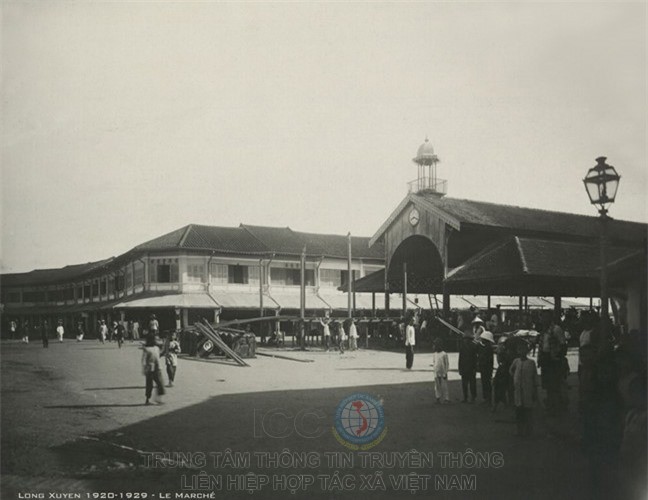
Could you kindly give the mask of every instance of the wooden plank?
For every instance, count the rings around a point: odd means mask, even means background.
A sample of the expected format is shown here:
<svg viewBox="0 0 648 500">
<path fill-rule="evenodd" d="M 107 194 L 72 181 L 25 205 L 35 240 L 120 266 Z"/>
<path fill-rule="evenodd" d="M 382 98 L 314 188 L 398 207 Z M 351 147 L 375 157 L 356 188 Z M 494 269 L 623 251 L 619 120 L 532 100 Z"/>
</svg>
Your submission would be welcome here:
<svg viewBox="0 0 648 500">
<path fill-rule="evenodd" d="M 239 356 L 231 349 L 227 345 L 220 337 L 220 335 L 207 323 L 203 324 L 199 323 L 194 324 L 199 330 L 202 333 L 215 343 L 219 348 L 222 351 L 228 356 L 241 366 L 250 366 Z"/>
</svg>

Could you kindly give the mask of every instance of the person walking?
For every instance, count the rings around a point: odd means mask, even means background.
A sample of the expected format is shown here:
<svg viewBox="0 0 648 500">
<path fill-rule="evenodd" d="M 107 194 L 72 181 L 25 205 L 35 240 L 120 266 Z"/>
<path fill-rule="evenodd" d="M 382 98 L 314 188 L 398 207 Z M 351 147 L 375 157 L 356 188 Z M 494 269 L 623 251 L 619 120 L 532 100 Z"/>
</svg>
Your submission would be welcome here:
<svg viewBox="0 0 648 500">
<path fill-rule="evenodd" d="M 331 334 L 330 329 L 330 320 L 329 315 L 327 312 L 323 319 L 320 319 L 320 323 L 323 327 L 323 339 L 324 345 L 327 351 L 330 349 Z"/>
<path fill-rule="evenodd" d="M 516 410 L 517 436 L 527 436 L 532 434 L 532 408 L 537 400 L 538 384 L 537 370 L 535 361 L 527 357 L 529 350 L 527 343 L 524 342 L 518 345 L 518 356 L 511 365 L 510 370 L 511 377 L 513 378 L 514 394 L 514 402 Z"/>
<path fill-rule="evenodd" d="M 103 318 L 100 322 L 99 331 L 99 339 L 102 344 L 106 344 L 105 343 L 108 333 L 108 329 L 104 319 L 103 321 Z"/>
<path fill-rule="evenodd" d="M 443 403 L 450 403 L 449 395 L 448 382 L 447 378 L 449 369 L 449 362 L 447 353 L 443 349 L 443 343 L 441 339 L 437 339 L 435 342 L 435 351 L 433 354 L 433 368 L 435 375 L 435 395 L 437 403 L 441 403 L 441 399 L 443 396 Z"/>
<path fill-rule="evenodd" d="M 349 347 L 352 352 L 358 349 L 358 337 L 359 337 L 357 329 L 355 322 L 353 318 L 351 318 L 349 328 L 349 341 L 350 345 Z"/>
<path fill-rule="evenodd" d="M 143 352 L 141 362 L 144 376 L 146 381 L 145 394 L 146 399 L 144 404 L 150 405 L 150 399 L 152 395 L 153 385 L 155 382 L 157 391 L 156 402 L 162 403 L 162 397 L 165 393 L 164 385 L 161 380 L 160 359 L 160 352 L 157 344 L 155 335 L 149 334 L 146 338 L 145 344 L 142 348 Z"/>
<path fill-rule="evenodd" d="M 61 343 L 63 342 L 64 330 L 63 321 L 59 319 L 58 324 L 56 330 L 59 342 Z"/>
<path fill-rule="evenodd" d="M 338 325 L 338 333 L 339 351 L 342 355 L 345 351 L 345 344 L 347 337 L 346 332 L 344 328 L 344 322 L 339 320 Z"/>
<path fill-rule="evenodd" d="M 468 402 L 468 397 L 470 393 L 470 403 L 474 403 L 476 396 L 476 381 L 477 359 L 477 346 L 473 339 L 471 332 L 466 332 L 460 346 L 459 354 L 458 367 L 462 382 L 463 400 L 464 403 Z"/>
<path fill-rule="evenodd" d="M 164 353 L 166 365 L 166 369 L 169 381 L 168 386 L 172 387 L 174 384 L 177 367 L 178 355 L 181 351 L 180 345 L 177 339 L 177 332 L 172 332 L 165 345 Z"/>
<path fill-rule="evenodd" d="M 17 325 L 16 321 L 12 320 L 10 323 L 10 337 L 13 341 L 15 339 L 17 331 Z"/>
<path fill-rule="evenodd" d="M 44 320 L 42 324 L 40 329 L 42 344 L 43 348 L 48 348 L 49 346 L 49 326 L 47 320 Z"/>
<path fill-rule="evenodd" d="M 138 319 L 135 319 L 132 324 L 132 335 L 133 341 L 139 340 L 140 338 L 140 325 Z"/>
<path fill-rule="evenodd" d="M 484 331 L 481 335 L 478 347 L 478 366 L 481 378 L 482 394 L 485 404 L 492 405 L 492 381 L 494 362 L 494 351 L 493 353 L 494 339 L 493 334 L 489 331 Z"/>
<path fill-rule="evenodd" d="M 22 342 L 25 343 L 29 343 L 29 330 L 30 326 L 28 321 L 26 320 L 25 320 L 22 326 Z"/>
<path fill-rule="evenodd" d="M 157 336 L 159 335 L 159 323 L 155 314 L 151 314 L 149 322 L 148 334 L 150 335 Z"/>
<path fill-rule="evenodd" d="M 405 329 L 405 340 L 406 362 L 406 369 L 410 370 L 413 365 L 414 356 L 415 336 L 414 319 L 412 318 L 408 321 L 408 325 Z"/>
<path fill-rule="evenodd" d="M 85 332 L 84 331 L 83 327 L 83 323 L 79 321 L 77 324 L 77 331 L 76 338 L 77 342 L 81 342 L 83 340 Z"/>
<path fill-rule="evenodd" d="M 123 343 L 125 338 L 125 334 L 126 330 L 125 329 L 124 322 L 122 321 L 118 321 L 116 329 L 115 338 L 118 344 L 118 347 L 121 349 Z"/>
</svg>

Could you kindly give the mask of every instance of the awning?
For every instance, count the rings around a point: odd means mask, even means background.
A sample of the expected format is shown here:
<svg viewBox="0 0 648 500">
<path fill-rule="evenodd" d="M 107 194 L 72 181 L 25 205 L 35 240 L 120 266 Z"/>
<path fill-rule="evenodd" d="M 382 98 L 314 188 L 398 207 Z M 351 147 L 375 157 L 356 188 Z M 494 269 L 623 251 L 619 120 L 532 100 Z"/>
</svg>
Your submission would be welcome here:
<svg viewBox="0 0 648 500">
<path fill-rule="evenodd" d="M 207 294 L 201 293 L 181 293 L 179 294 L 169 294 L 138 298 L 134 296 L 132 299 L 116 303 L 113 307 L 115 309 L 153 308 L 190 308 L 215 309 L 219 307 L 219 304 Z"/>
<path fill-rule="evenodd" d="M 270 294 L 271 298 L 283 309 L 300 309 L 300 296 L 298 288 L 294 293 L 286 292 L 275 292 L 271 291 Z M 306 298 L 305 309 L 320 309 L 325 310 L 329 309 L 329 305 L 312 292 L 310 293 L 306 293 Z"/>
<path fill-rule="evenodd" d="M 371 292 L 378 293 L 385 293 L 385 269 L 383 268 L 353 281 L 353 290 L 357 293 Z M 349 285 L 345 284 L 337 288 L 340 290 L 346 291 Z"/>
<path fill-rule="evenodd" d="M 259 293 L 240 291 L 213 291 L 211 294 L 218 304 L 224 308 L 237 309 L 260 309 L 260 297 Z M 276 309 L 280 306 L 271 297 L 264 293 L 263 300 L 263 305 L 264 309 Z"/>
<path fill-rule="evenodd" d="M 503 296 L 491 296 L 490 301 L 490 307 L 495 309 L 498 305 L 501 308 L 519 308 L 519 297 Z M 460 300 L 479 309 L 488 309 L 488 296 L 464 296 L 456 296 Z M 527 297 L 527 303 L 528 307 L 548 307 L 549 303 L 547 300 L 537 297 Z"/>
<path fill-rule="evenodd" d="M 597 245 L 527 238 L 515 236 L 504 240 L 488 247 L 449 273 L 445 282 L 447 291 L 453 294 L 505 295 L 544 296 L 590 296 L 599 294 L 599 280 L 596 268 L 600 258 L 599 249 Z M 635 250 L 611 246 L 608 250 L 610 260 L 621 258 Z"/>
</svg>

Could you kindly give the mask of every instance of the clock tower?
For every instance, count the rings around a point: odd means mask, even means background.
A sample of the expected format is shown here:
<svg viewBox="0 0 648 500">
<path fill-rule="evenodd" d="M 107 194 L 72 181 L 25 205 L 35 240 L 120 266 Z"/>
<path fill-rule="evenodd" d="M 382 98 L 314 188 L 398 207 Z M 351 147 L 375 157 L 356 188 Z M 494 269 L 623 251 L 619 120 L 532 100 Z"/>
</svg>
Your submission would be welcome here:
<svg viewBox="0 0 648 500">
<path fill-rule="evenodd" d="M 424 143 L 419 147 L 416 157 L 412 160 L 418 167 L 418 178 L 408 183 L 409 193 L 415 193 L 435 194 L 443 197 L 447 191 L 447 180 L 437 178 L 437 165 L 440 161 L 427 137 Z M 410 223 L 415 224 L 410 217 Z"/>
</svg>

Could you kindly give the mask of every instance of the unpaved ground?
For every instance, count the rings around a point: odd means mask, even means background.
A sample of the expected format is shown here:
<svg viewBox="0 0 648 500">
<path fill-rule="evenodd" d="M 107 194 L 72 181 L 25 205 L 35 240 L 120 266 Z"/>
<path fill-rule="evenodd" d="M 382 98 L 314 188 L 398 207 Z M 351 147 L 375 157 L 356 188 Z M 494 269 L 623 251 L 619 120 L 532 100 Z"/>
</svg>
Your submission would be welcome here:
<svg viewBox="0 0 648 500">
<path fill-rule="evenodd" d="M 238 367 L 227 361 L 180 360 L 176 386 L 168 390 L 164 405 L 144 406 L 144 392 L 137 345 L 127 343 L 121 351 L 113 344 L 69 341 L 43 349 L 36 344 L 4 343 L 2 349 L 2 498 L 25 498 L 26 493 L 91 493 L 106 493 L 105 497 L 126 498 L 140 492 L 154 499 L 178 492 L 201 494 L 214 490 L 214 483 L 203 489 L 195 478 L 202 471 L 223 481 L 217 498 L 408 498 L 414 495 L 453 498 L 589 498 L 585 461 L 578 448 L 574 413 L 559 421 L 546 421 L 540 408 L 536 412 L 536 433 L 530 438 L 515 438 L 512 411 L 507 408 L 493 415 L 485 406 L 459 403 L 461 389 L 456 371 L 450 372 L 452 404 L 438 405 L 434 403 L 430 354 L 417 353 L 413 371 L 404 370 L 404 354 L 384 351 L 331 352 L 283 350 L 279 353 L 301 361 L 259 356 L 249 362 L 251 367 Z M 382 401 L 387 432 L 382 442 L 370 450 L 383 459 L 412 450 L 431 453 L 436 460 L 432 468 L 420 469 L 417 464 L 361 463 L 358 451 L 351 452 L 336 440 L 332 431 L 336 407 L 345 397 L 357 392 L 367 393 Z M 269 486 L 253 493 L 235 490 L 243 486 L 233 480 L 228 491 L 224 478 L 246 473 L 317 478 L 314 485 L 291 494 L 278 478 L 275 491 Z M 503 466 L 490 468 L 442 467 L 439 453 L 456 453 L 468 450 L 502 454 Z M 256 453 L 284 452 L 318 455 L 319 465 L 282 467 L 258 462 Z M 142 452 L 204 452 L 208 463 L 191 463 L 196 468 L 184 468 L 172 460 L 148 467 Z M 214 454 L 230 451 L 250 460 L 243 469 L 213 462 Z M 474 476 L 470 492 L 449 488 L 449 478 Z M 418 490 L 422 482 L 400 482 L 402 474 L 430 475 L 426 490 Z M 329 481 L 335 472 L 348 481 L 339 489 Z M 349 452 L 354 463 L 327 463 Z M 445 476 L 438 490 L 434 482 L 436 475 Z M 456 369 L 456 355 L 451 355 L 451 367 Z M 382 476 L 386 489 L 381 489 L 377 476 Z"/>
</svg>

